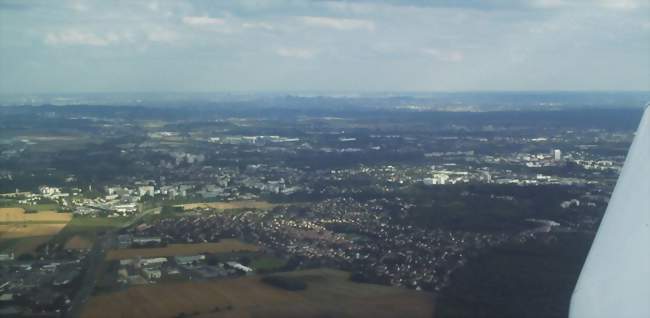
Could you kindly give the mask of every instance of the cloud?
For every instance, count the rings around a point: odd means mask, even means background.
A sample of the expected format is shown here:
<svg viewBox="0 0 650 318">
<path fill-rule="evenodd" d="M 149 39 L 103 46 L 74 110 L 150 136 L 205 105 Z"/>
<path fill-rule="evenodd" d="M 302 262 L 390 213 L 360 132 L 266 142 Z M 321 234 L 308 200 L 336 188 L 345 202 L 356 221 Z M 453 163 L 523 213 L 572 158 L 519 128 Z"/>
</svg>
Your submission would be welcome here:
<svg viewBox="0 0 650 318">
<path fill-rule="evenodd" d="M 566 1 L 562 0 L 536 0 L 531 2 L 531 5 L 534 7 L 545 8 L 549 9 L 554 8 L 559 8 L 564 7 L 569 5 Z"/>
<path fill-rule="evenodd" d="M 73 1 L 75 2 L 70 3 L 69 7 L 73 10 L 79 12 L 85 12 L 89 10 L 90 9 L 87 3 L 82 2 L 78 1 Z"/>
<path fill-rule="evenodd" d="M 537 0 L 467 0 L 463 1 L 455 0 L 329 0 L 325 3 L 329 5 L 336 6 L 343 8 L 355 7 L 359 9 L 369 9 L 376 8 L 376 5 L 387 5 L 397 7 L 428 8 L 447 8 L 485 10 L 506 9 L 518 9 L 525 8 L 529 2 Z"/>
<path fill-rule="evenodd" d="M 179 37 L 177 33 L 173 31 L 166 29 L 161 28 L 157 28 L 148 32 L 147 37 L 148 40 L 152 42 L 169 43 L 175 42 L 178 38 Z"/>
<path fill-rule="evenodd" d="M 639 8 L 642 4 L 640 1 L 632 0 L 602 0 L 600 4 L 604 7 L 612 9 L 625 10 L 631 10 Z"/>
<path fill-rule="evenodd" d="M 111 32 L 103 36 L 98 35 L 91 32 L 77 30 L 75 29 L 64 30 L 64 31 L 48 33 L 45 39 L 45 43 L 51 45 L 75 45 L 98 46 L 107 46 L 121 41 L 122 37 L 115 33 Z"/>
<path fill-rule="evenodd" d="M 313 57 L 316 53 L 315 50 L 303 48 L 298 48 L 280 47 L 282 48 L 278 48 L 274 51 L 280 56 L 285 57 L 305 59 L 309 59 Z"/>
<path fill-rule="evenodd" d="M 22 11 L 26 11 L 32 9 L 32 4 L 28 4 L 19 2 L 13 3 L 15 2 L 0 2 L 0 10 L 5 10 Z"/>
<path fill-rule="evenodd" d="M 532 8 L 550 9 L 573 8 L 581 8 L 585 9 L 601 8 L 617 10 L 632 10 L 641 8 L 643 6 L 648 4 L 648 2 L 637 0 L 531 0 L 529 4 Z"/>
<path fill-rule="evenodd" d="M 242 27 L 246 29 L 256 29 L 273 30 L 274 28 L 274 26 L 268 23 L 264 22 L 246 22 L 242 24 Z"/>
<path fill-rule="evenodd" d="M 452 0 L 329 0 L 325 2 L 327 6 L 345 11 L 355 10 L 356 11 L 370 11 L 377 9 L 377 5 L 387 5 L 397 7 L 428 8 L 464 9 L 490 11 L 501 10 L 510 11 L 514 10 L 580 8 L 602 8 L 622 10 L 630 10 L 649 5 L 647 0 L 468 0 L 464 1 Z"/>
<path fill-rule="evenodd" d="M 149 26 L 133 32 L 129 30 L 114 32 L 115 31 L 108 32 L 103 35 L 88 31 L 84 31 L 77 29 L 69 29 L 57 32 L 51 32 L 45 35 L 45 44 L 56 46 L 68 46 L 75 45 L 101 47 L 112 45 L 134 43 L 138 40 L 143 40 L 151 42 L 166 43 L 172 43 L 177 41 L 180 37 L 178 33 L 172 30 L 158 26 Z"/>
<path fill-rule="evenodd" d="M 420 50 L 425 54 L 434 57 L 440 61 L 456 63 L 464 61 L 464 56 L 463 52 L 456 50 L 441 50 L 433 48 L 427 48 Z"/>
<path fill-rule="evenodd" d="M 159 11 L 160 7 L 159 3 L 155 1 L 151 2 L 147 5 L 147 7 L 148 9 L 154 12 L 155 12 Z"/>
<path fill-rule="evenodd" d="M 641 25 L 642 29 L 646 30 L 650 30 L 650 21 L 648 21 L 641 23 Z"/>
<path fill-rule="evenodd" d="M 219 25 L 223 25 L 227 22 L 223 19 L 219 18 L 213 18 L 206 16 L 186 16 L 182 18 L 183 23 L 194 26 L 200 26 Z"/>
<path fill-rule="evenodd" d="M 370 31 L 375 31 L 375 26 L 374 22 L 366 20 L 357 19 L 337 18 L 326 17 L 310 16 L 304 16 L 299 18 L 301 22 L 307 25 L 334 29 L 341 30 L 349 30 L 360 29 Z"/>
<path fill-rule="evenodd" d="M 647 0 L 343 0 L 339 1 L 251 0 L 246 4 L 236 1 L 180 1 L 158 0 L 127 1 L 75 0 L 51 1 L 0 0 L 0 70 L 0 92 L 27 90 L 55 91 L 61 87 L 71 90 L 88 85 L 85 75 L 89 69 L 97 74 L 98 90 L 108 89 L 103 78 L 112 77 L 117 88 L 158 89 L 207 90 L 215 87 L 252 89 L 311 88 L 329 89 L 348 86 L 352 89 L 470 89 L 648 89 L 648 60 L 650 25 Z M 157 78 L 158 82 L 134 81 L 156 68 L 184 76 Z M 73 72 L 61 65 L 64 59 L 84 66 Z M 79 73 L 79 80 L 61 82 L 59 74 L 70 74 Z M 87 4 L 88 10 L 81 13 L 70 8 L 76 3 Z M 350 73 L 350 77 L 337 81 L 328 80 L 334 75 Z M 39 69 L 28 66 L 32 60 L 47 67 Z M 93 63 L 95 59 L 106 59 L 111 63 Z M 272 74 L 293 74 L 280 79 Z"/>
</svg>

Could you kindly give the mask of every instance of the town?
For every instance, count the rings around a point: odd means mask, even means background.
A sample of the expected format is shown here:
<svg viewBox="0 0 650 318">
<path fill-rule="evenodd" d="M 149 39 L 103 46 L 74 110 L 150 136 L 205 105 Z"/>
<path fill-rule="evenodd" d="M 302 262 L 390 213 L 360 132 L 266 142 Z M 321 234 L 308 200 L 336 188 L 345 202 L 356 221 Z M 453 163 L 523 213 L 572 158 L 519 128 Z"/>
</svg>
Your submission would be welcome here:
<svg viewBox="0 0 650 318">
<path fill-rule="evenodd" d="M 252 116 L 212 113 L 213 119 L 182 115 L 172 111 L 166 119 L 124 115 L 103 117 L 86 108 L 46 107 L 29 109 L 3 108 L 3 119 L 20 121 L 28 115 L 42 123 L 66 123 L 83 134 L 60 131 L 46 135 L 17 133 L 0 144 L 0 218 L 0 315 L 84 316 L 84 306 L 95 297 L 135 287 L 185 281 L 212 281 L 330 267 L 348 272 L 352 282 L 384 285 L 440 294 L 453 285 L 455 272 L 494 249 L 537 242 L 553 243 L 572 233 L 594 235 L 633 135 L 634 126 L 607 126 L 607 111 L 591 119 L 594 124 L 579 121 L 550 125 L 545 111 L 530 115 L 530 121 L 509 121 L 504 114 L 451 116 L 440 126 L 439 120 L 413 109 L 379 111 L 371 118 L 345 113 L 323 116 L 279 118 L 272 113 Z M 412 126 L 399 121 L 416 121 Z M 629 110 L 629 118 L 639 115 Z"/>
</svg>

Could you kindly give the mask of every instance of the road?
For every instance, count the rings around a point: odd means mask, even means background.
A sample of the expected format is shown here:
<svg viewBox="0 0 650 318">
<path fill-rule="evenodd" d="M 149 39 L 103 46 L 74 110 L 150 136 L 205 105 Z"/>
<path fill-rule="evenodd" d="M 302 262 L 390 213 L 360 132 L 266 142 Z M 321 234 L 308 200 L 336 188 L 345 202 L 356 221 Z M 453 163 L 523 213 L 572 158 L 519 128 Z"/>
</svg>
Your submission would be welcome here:
<svg viewBox="0 0 650 318">
<path fill-rule="evenodd" d="M 72 301 L 67 314 L 66 317 L 80 317 L 83 306 L 90 297 L 95 286 L 96 278 L 99 274 L 100 266 L 105 256 L 106 251 L 111 245 L 116 235 L 112 232 L 108 232 L 96 240 L 91 250 L 87 255 L 85 260 L 86 266 L 80 287 Z"/>
<path fill-rule="evenodd" d="M 143 218 L 148 215 L 153 214 L 159 214 L 163 208 L 157 207 L 154 208 L 148 209 L 139 214 L 129 221 L 123 225 L 122 225 L 121 229 L 124 229 L 132 226 L 138 222 Z"/>
<path fill-rule="evenodd" d="M 107 231 L 103 236 L 96 239 L 90 252 L 86 255 L 85 264 L 86 269 L 83 275 L 82 282 L 79 289 L 72 300 L 71 304 L 65 317 L 76 318 L 80 317 L 84 305 L 90 297 L 95 287 L 96 279 L 100 274 L 101 264 L 105 258 L 106 252 L 113 247 L 118 230 Z M 144 211 L 120 227 L 120 229 L 125 229 L 135 224 L 147 215 L 160 213 L 161 208 L 153 208 Z"/>
</svg>

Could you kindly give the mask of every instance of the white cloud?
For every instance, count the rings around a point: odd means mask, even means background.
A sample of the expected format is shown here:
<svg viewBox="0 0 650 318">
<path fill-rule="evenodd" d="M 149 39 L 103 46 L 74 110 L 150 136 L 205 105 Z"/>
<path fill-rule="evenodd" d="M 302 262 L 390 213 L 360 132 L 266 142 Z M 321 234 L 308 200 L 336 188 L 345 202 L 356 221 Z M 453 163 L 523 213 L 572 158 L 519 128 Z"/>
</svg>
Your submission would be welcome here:
<svg viewBox="0 0 650 318">
<path fill-rule="evenodd" d="M 179 35 L 174 31 L 160 27 L 152 27 L 140 30 L 136 33 L 129 31 L 107 32 L 102 35 L 92 32 L 75 29 L 69 29 L 57 32 L 51 32 L 46 35 L 45 39 L 45 43 L 49 45 L 78 45 L 102 47 L 111 45 L 127 43 L 135 43 L 139 39 L 143 39 L 150 42 L 171 43 L 179 39 Z"/>
<path fill-rule="evenodd" d="M 104 36 L 97 35 L 91 32 L 82 31 L 74 29 L 64 30 L 64 31 L 49 33 L 46 35 L 45 42 L 51 45 L 76 45 L 99 46 L 105 46 L 119 42 L 122 37 L 115 33 L 109 33 Z"/>
<path fill-rule="evenodd" d="M 92 0 L 64 0 L 50 5 L 34 6 L 29 10 L 12 10 L 0 30 L 0 51 L 7 50 L 7 64 L 13 68 L 1 67 L 5 76 L 20 75 L 25 59 L 34 58 L 40 63 L 57 69 L 63 48 L 80 49 L 73 52 L 81 61 L 85 57 L 120 57 L 110 66 L 87 66 L 111 74 L 121 67 L 129 74 L 167 65 L 184 70 L 188 68 L 220 83 L 231 83 L 230 78 L 242 74 L 241 87 L 320 87 L 324 89 L 346 85 L 367 89 L 401 88 L 462 89 L 533 89 L 556 88 L 565 85 L 567 89 L 648 87 L 648 37 L 650 30 L 648 0 L 532 0 L 471 2 L 438 6 L 420 1 L 317 1 L 293 6 L 294 1 L 274 1 L 266 7 L 242 8 L 239 2 L 219 1 L 206 5 L 190 2 L 155 0 L 107 2 Z M 314 66 L 324 71 L 324 78 L 336 73 L 350 72 L 369 81 L 350 80 L 333 82 L 305 76 L 305 81 L 292 82 L 298 77 L 271 78 L 273 73 L 311 71 Z M 566 78 L 558 78 L 556 65 L 571 66 Z M 252 84 L 244 79 L 246 73 L 258 78 L 269 78 L 268 83 L 261 80 Z M 138 50 L 164 58 L 144 60 Z M 183 87 L 200 90 L 206 79 Z M 29 40 L 36 31 L 38 44 Z M 70 6 L 81 3 L 77 9 L 85 12 L 74 11 Z M 144 88 L 155 88 L 155 84 L 142 84 Z M 160 80 L 165 85 L 179 80 Z M 31 45 L 30 50 L 43 53 L 31 54 L 25 49 Z M 56 83 L 56 78 L 49 76 L 46 80 Z M 143 65 L 137 71 L 133 65 Z M 38 79 L 38 74 L 28 76 Z M 602 60 L 612 61 L 603 65 Z"/>
<path fill-rule="evenodd" d="M 623 10 L 630 10 L 639 8 L 642 4 L 638 1 L 634 0 L 601 0 L 601 5 L 607 8 Z"/>
<path fill-rule="evenodd" d="M 644 21 L 641 25 L 642 29 L 646 30 L 650 30 L 650 21 L 646 21 L 645 23 Z"/>
<path fill-rule="evenodd" d="M 259 29 L 272 30 L 274 29 L 273 25 L 270 24 L 265 22 L 246 22 L 242 24 L 242 27 L 246 29 Z"/>
<path fill-rule="evenodd" d="M 169 30 L 161 28 L 157 28 L 148 32 L 147 37 L 148 40 L 152 42 L 170 43 L 174 42 L 178 39 L 178 35 L 176 32 Z"/>
<path fill-rule="evenodd" d="M 464 61 L 464 56 L 463 52 L 456 50 L 441 50 L 433 48 L 425 48 L 420 51 L 425 54 L 433 57 L 441 61 L 445 62 L 449 62 L 456 63 Z"/>
<path fill-rule="evenodd" d="M 388 4 L 380 2 L 375 3 L 363 2 L 352 2 L 344 1 L 346 2 L 332 1 L 326 1 L 322 4 L 329 9 L 350 14 L 348 13 L 367 14 L 376 11 L 381 8 L 389 7 L 392 9 L 398 9 L 394 6 L 389 6 Z"/>
<path fill-rule="evenodd" d="M 536 0 L 532 2 L 532 6 L 542 8 L 558 8 L 563 7 L 568 5 L 567 1 L 561 0 Z"/>
<path fill-rule="evenodd" d="M 311 58 L 315 55 L 315 51 L 311 49 L 301 48 L 296 48 L 282 47 L 276 49 L 275 52 L 279 55 L 283 57 L 289 57 L 294 58 L 307 59 Z"/>
<path fill-rule="evenodd" d="M 73 10 L 79 12 L 85 12 L 89 10 L 89 8 L 87 4 L 83 2 L 79 1 L 75 1 L 70 3 L 69 2 L 69 7 Z"/>
<path fill-rule="evenodd" d="M 154 12 L 157 12 L 160 8 L 160 6 L 158 2 L 154 1 L 152 2 L 151 2 L 147 5 L 148 9 Z"/>
<path fill-rule="evenodd" d="M 198 26 L 219 25 L 223 25 L 227 22 L 223 19 L 219 18 L 213 18 L 206 16 L 186 16 L 182 18 L 183 23 L 194 26 Z"/>
<path fill-rule="evenodd" d="M 375 26 L 374 22 L 366 20 L 357 19 L 337 18 L 326 17 L 308 16 L 304 16 L 299 18 L 301 22 L 307 25 L 334 29 L 341 30 L 349 30 L 360 29 L 370 31 L 375 31 Z"/>
<path fill-rule="evenodd" d="M 630 10 L 637 9 L 648 3 L 638 0 L 531 0 L 531 6 L 533 7 L 547 9 L 572 8 L 590 8 L 599 7 L 608 9 L 623 10 Z"/>
</svg>

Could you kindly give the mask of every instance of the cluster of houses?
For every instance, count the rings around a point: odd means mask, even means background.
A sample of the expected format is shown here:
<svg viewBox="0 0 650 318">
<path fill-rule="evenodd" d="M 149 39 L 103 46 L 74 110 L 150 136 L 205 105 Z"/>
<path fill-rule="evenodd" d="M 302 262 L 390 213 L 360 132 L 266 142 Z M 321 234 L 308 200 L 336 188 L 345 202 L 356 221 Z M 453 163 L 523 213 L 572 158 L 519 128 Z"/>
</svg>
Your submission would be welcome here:
<svg viewBox="0 0 650 318">
<path fill-rule="evenodd" d="M 283 137 L 275 135 L 267 136 L 262 135 L 260 136 L 233 136 L 211 137 L 207 141 L 211 143 L 224 144 L 237 145 L 244 144 L 253 145 L 257 144 L 264 145 L 270 143 L 300 142 L 300 139 L 298 138 Z"/>
<path fill-rule="evenodd" d="M 44 201 L 48 201 L 48 203 L 55 202 L 63 206 L 68 206 L 68 202 L 70 197 L 78 195 L 82 190 L 78 188 L 73 188 L 68 192 L 64 192 L 60 187 L 40 186 L 38 193 L 26 192 L 18 192 L 18 190 L 14 193 L 0 194 L 1 197 L 16 199 L 18 204 L 25 205 L 35 205 L 43 202 Z"/>
<path fill-rule="evenodd" d="M 44 316 L 51 317 L 66 310 L 70 303 L 72 295 L 77 288 L 82 267 L 80 260 L 65 260 L 54 261 L 50 260 L 36 261 L 17 261 L 5 260 L 0 265 L 0 317 L 25 316 Z"/>
</svg>

